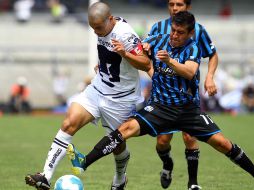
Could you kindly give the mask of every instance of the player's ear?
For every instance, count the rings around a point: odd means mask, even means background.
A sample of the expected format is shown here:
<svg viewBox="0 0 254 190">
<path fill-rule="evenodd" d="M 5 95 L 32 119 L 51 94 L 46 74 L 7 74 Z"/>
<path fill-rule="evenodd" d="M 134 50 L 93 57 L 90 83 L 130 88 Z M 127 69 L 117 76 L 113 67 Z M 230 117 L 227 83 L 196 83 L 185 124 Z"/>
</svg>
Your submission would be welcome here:
<svg viewBox="0 0 254 190">
<path fill-rule="evenodd" d="M 187 10 L 185 11 L 189 11 L 193 8 L 192 7 L 191 5 L 187 5 Z"/>
<path fill-rule="evenodd" d="M 112 22 L 114 18 L 111 14 L 109 17 L 110 22 L 111 20 Z"/>
<path fill-rule="evenodd" d="M 195 29 L 192 29 L 189 33 L 190 37 L 192 37 L 194 35 L 195 31 Z"/>
</svg>

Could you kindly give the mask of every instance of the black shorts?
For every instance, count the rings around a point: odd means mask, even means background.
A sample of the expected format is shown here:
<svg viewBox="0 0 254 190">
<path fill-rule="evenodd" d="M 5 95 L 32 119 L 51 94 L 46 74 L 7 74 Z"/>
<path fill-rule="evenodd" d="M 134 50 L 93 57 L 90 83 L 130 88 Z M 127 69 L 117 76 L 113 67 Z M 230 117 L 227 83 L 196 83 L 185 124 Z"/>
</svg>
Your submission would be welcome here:
<svg viewBox="0 0 254 190">
<path fill-rule="evenodd" d="M 140 135 L 148 134 L 152 136 L 156 136 L 166 134 L 174 133 L 180 131 L 185 132 L 197 138 L 202 141 L 207 141 L 211 135 L 212 135 L 221 131 L 218 127 L 207 114 L 201 112 L 199 107 L 193 104 L 190 104 L 182 106 L 167 106 L 156 103 L 152 103 L 144 108 L 138 112 L 133 116 L 138 122 L 140 126 Z"/>
</svg>

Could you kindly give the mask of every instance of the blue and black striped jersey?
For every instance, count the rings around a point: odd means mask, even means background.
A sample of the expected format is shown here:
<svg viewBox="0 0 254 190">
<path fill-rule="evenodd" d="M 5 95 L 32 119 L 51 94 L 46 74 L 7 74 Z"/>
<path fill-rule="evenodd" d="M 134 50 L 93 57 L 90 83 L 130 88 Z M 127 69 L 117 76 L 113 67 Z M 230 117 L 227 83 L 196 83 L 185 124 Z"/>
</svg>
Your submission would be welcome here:
<svg viewBox="0 0 254 190">
<path fill-rule="evenodd" d="M 188 60 L 196 62 L 200 64 L 201 55 L 198 47 L 193 39 L 189 39 L 183 47 L 175 48 L 172 47 L 169 42 L 170 40 L 170 34 L 159 34 L 157 35 L 151 36 L 145 39 L 145 41 L 151 44 L 151 49 L 154 72 L 152 79 L 152 89 L 151 94 L 150 101 L 159 103 L 165 105 L 173 105 L 180 106 L 192 102 L 199 106 L 199 70 L 192 80 L 189 80 L 176 74 L 174 70 L 165 63 L 161 62 L 160 60 L 156 59 L 156 55 L 159 50 L 167 50 L 171 58 L 177 60 L 180 64 L 184 64 Z"/>
<path fill-rule="evenodd" d="M 199 47 L 201 51 L 201 57 L 205 58 L 207 57 L 211 57 L 216 51 L 216 49 L 209 36 L 207 32 L 203 26 L 196 22 L 195 27 L 195 33 L 193 37 L 192 37 L 193 39 Z M 170 34 L 171 28 L 172 19 L 170 18 L 168 18 L 168 19 L 160 21 L 154 24 L 151 29 L 149 34 L 150 36 L 160 34 Z"/>
</svg>

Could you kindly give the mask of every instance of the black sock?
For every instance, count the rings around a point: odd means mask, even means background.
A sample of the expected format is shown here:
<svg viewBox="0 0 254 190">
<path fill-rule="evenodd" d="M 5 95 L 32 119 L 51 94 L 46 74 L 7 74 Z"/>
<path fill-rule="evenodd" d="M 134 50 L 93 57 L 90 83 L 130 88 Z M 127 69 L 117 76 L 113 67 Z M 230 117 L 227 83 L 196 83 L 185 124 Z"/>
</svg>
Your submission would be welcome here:
<svg viewBox="0 0 254 190">
<path fill-rule="evenodd" d="M 173 161 L 170 155 L 171 146 L 170 145 L 169 149 L 167 149 L 163 151 L 161 151 L 156 148 L 157 153 L 161 160 L 162 160 L 163 164 L 163 169 L 171 171 L 173 170 Z"/>
<path fill-rule="evenodd" d="M 84 166 L 84 170 L 85 169 L 91 164 L 97 160 L 113 152 L 120 144 L 124 142 L 124 140 L 121 134 L 118 130 L 115 130 L 108 135 L 103 137 L 95 146 L 93 150 L 88 154 L 86 156 L 86 161 Z"/>
<path fill-rule="evenodd" d="M 231 151 L 226 154 L 226 156 L 230 158 L 234 163 L 238 165 L 243 169 L 249 173 L 254 177 L 254 167 L 253 163 L 247 156 L 243 150 L 235 144 L 233 144 L 232 147 Z"/>
<path fill-rule="evenodd" d="M 189 181 L 188 184 L 189 187 L 194 184 L 198 184 L 197 178 L 198 170 L 199 154 L 200 153 L 199 149 L 185 149 L 185 154 L 187 162 L 188 168 Z"/>
</svg>

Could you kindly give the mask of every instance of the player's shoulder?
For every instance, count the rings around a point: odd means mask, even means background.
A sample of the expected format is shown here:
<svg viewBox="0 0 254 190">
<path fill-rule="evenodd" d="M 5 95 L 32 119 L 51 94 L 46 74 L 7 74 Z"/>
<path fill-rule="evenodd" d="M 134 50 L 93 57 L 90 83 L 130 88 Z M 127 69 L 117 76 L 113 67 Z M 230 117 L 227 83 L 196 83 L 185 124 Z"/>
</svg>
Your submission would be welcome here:
<svg viewBox="0 0 254 190">
<path fill-rule="evenodd" d="M 165 19 L 164 19 L 157 22 L 153 24 L 153 26 L 157 26 L 161 24 L 170 23 L 171 23 L 171 19 L 169 18 Z"/>
<path fill-rule="evenodd" d="M 115 33 L 116 32 L 120 34 L 127 33 L 133 33 L 134 31 L 134 30 L 128 23 L 124 18 L 120 17 L 115 17 L 115 18 L 117 22 L 115 29 Z"/>
<path fill-rule="evenodd" d="M 150 32 L 150 35 L 154 35 L 155 34 L 160 33 L 159 28 L 161 28 L 163 26 L 167 25 L 171 25 L 171 19 L 169 18 L 165 19 L 164 19 L 157 22 L 153 24 Z"/>
<path fill-rule="evenodd" d="M 201 24 L 197 22 L 195 24 L 195 28 L 196 32 L 206 32 L 206 31 L 205 27 Z"/>
<path fill-rule="evenodd" d="M 192 39 L 191 38 L 185 46 L 185 50 L 190 49 L 195 49 L 199 50 L 199 46 L 197 42 L 194 40 Z"/>
<path fill-rule="evenodd" d="M 127 24 L 127 22 L 124 18 L 120 17 L 116 17 L 118 16 L 114 17 L 117 22 L 123 23 Z"/>
<path fill-rule="evenodd" d="M 115 27 L 114 32 L 115 34 L 114 35 L 118 37 L 115 37 L 121 41 L 129 40 L 139 38 L 134 29 L 128 24 L 126 20 L 120 17 L 118 17 L 116 29 Z"/>
</svg>

